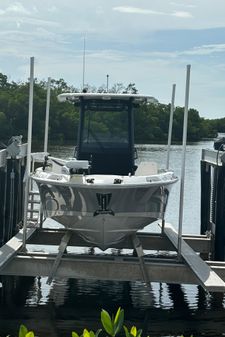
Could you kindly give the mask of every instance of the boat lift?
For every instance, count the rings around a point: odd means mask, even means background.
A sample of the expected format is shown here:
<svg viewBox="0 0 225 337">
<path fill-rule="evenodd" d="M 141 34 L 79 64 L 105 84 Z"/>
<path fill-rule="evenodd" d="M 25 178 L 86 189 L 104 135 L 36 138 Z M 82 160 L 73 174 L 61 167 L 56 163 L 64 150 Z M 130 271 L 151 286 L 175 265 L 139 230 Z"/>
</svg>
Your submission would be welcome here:
<svg viewBox="0 0 225 337">
<path fill-rule="evenodd" d="M 202 260 L 198 254 L 210 255 L 211 249 L 211 239 L 205 235 L 186 235 L 182 236 L 182 259 L 177 258 L 176 250 L 178 235 L 171 225 L 165 224 L 164 230 L 165 234 L 156 234 L 144 232 L 137 233 L 135 239 L 128 238 L 121 246 L 117 246 L 118 249 L 136 249 L 137 257 L 127 253 L 115 255 L 116 254 L 94 254 L 87 252 L 88 245 L 77 236 L 76 233 L 63 229 L 49 229 L 33 227 L 27 227 L 27 251 L 23 251 L 23 230 L 20 231 L 0 249 L 1 254 L 0 259 L 0 275 L 28 276 L 43 276 L 48 277 L 48 283 L 50 283 L 53 277 L 59 277 L 112 280 L 123 281 L 144 281 L 144 283 L 155 282 L 175 283 L 184 284 L 197 284 L 202 286 L 206 291 L 217 292 L 224 292 L 225 268 L 225 262 L 207 261 Z M 85 252 L 75 253 L 69 251 L 75 247 L 85 247 Z M 36 253 L 29 249 L 30 245 L 41 245 Z M 52 252 L 52 246 L 58 246 L 58 252 Z M 154 253 L 150 252 L 149 248 L 154 249 Z M 171 251 L 171 255 L 167 253 Z"/>
<path fill-rule="evenodd" d="M 27 154 L 27 171 L 25 177 L 25 195 L 23 228 L 0 248 L 0 275 L 29 276 L 47 276 L 49 285 L 54 277 L 59 277 L 129 281 L 142 281 L 147 285 L 151 282 L 158 282 L 201 285 L 206 291 L 225 292 L 225 262 L 220 262 L 209 260 L 212 253 L 212 236 L 207 234 L 201 235 L 182 235 L 183 209 L 184 177 L 185 173 L 185 157 L 187 130 L 188 106 L 190 78 L 190 64 L 187 67 L 184 126 L 183 137 L 183 150 L 180 197 L 179 226 L 177 231 L 163 219 L 159 224 L 161 229 L 160 233 L 138 232 L 131 237 L 127 237 L 120 245 L 116 245 L 117 254 L 113 254 L 93 252 L 93 247 L 79 237 L 76 232 L 66 229 L 55 229 L 45 228 L 41 220 L 41 207 L 37 193 L 31 190 L 30 177 L 31 168 L 34 167 L 34 157 L 32 162 L 31 146 L 32 130 L 33 88 L 34 71 L 34 58 L 31 58 L 28 141 Z M 167 167 L 169 167 L 169 149 L 171 140 L 172 124 L 170 123 L 167 160 Z M 171 112 L 172 114 L 174 109 L 175 85 L 173 85 Z M 33 215 L 36 211 L 40 216 L 32 217 L 33 221 L 28 220 L 28 214 Z M 41 249 L 37 252 L 32 250 L 33 245 L 40 245 Z M 47 151 L 47 137 L 45 133 L 45 151 Z M 58 247 L 58 251 L 51 252 L 54 246 Z M 32 205 L 40 205 L 40 211 Z M 79 252 L 74 252 L 74 247 L 79 248 Z M 48 98 L 51 93 L 48 89 Z M 85 247 L 82 251 L 80 247 Z"/>
</svg>

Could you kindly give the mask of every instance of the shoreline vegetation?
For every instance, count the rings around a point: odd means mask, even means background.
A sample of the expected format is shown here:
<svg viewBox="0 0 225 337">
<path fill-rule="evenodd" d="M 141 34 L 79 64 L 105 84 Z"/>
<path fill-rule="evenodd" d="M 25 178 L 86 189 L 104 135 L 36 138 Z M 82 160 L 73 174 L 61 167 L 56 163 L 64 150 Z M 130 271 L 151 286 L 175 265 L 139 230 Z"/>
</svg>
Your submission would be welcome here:
<svg viewBox="0 0 225 337">
<path fill-rule="evenodd" d="M 101 312 L 100 319 L 101 327 L 95 332 L 86 328 L 83 329 L 83 332 L 80 331 L 79 333 L 72 331 L 71 334 L 72 337 L 97 337 L 101 336 L 106 337 L 114 337 L 118 336 L 131 337 L 145 337 L 142 329 L 138 329 L 134 326 L 128 328 L 124 323 L 124 310 L 119 307 L 115 315 L 114 314 L 110 315 L 106 310 L 102 309 Z M 20 325 L 18 337 L 35 337 L 34 331 L 29 331 L 24 324 Z M 176 337 L 184 337 L 182 334 Z M 149 335 L 146 337 L 150 337 Z M 193 337 L 193 335 L 189 336 Z M 11 336 L 6 336 L 9 337 Z"/>
<path fill-rule="evenodd" d="M 27 133 L 28 113 L 29 91 L 29 83 L 25 82 L 10 82 L 5 74 L 0 73 L 0 142 L 7 142 L 12 136 L 19 135 L 23 135 L 23 141 L 26 141 Z M 73 86 L 69 86 L 63 79 L 55 80 L 51 80 L 51 96 L 50 111 L 49 134 L 49 141 L 61 145 L 67 143 L 75 144 L 77 137 L 77 133 L 79 118 L 79 111 L 74 105 L 69 102 L 61 103 L 57 101 L 57 95 L 64 92 L 78 92 L 82 91 Z M 134 118 L 135 124 L 135 144 L 167 143 L 167 139 L 170 110 L 170 104 L 142 104 L 135 112 Z M 188 133 L 188 141 L 193 142 L 216 137 L 218 132 L 221 133 L 225 132 L 225 118 L 217 119 L 206 119 L 199 116 L 199 112 L 195 109 L 189 108 Z M 44 139 L 46 100 L 46 89 L 47 83 L 44 81 L 39 81 L 35 80 L 34 86 L 33 119 L 33 140 L 37 142 Z M 183 119 L 183 114 L 184 108 L 177 106 L 174 111 L 173 134 L 172 141 L 178 143 L 182 141 Z M 121 83 L 115 83 L 109 90 L 109 92 L 116 93 L 130 93 L 134 94 L 138 93 L 134 83 L 125 86 Z M 86 87 L 87 92 L 107 92 L 104 85 L 98 88 L 88 85 Z M 96 127 L 100 130 L 102 126 L 100 118 L 96 123 Z M 109 127 L 110 132 L 110 125 L 116 125 L 117 120 L 112 117 Z"/>
</svg>

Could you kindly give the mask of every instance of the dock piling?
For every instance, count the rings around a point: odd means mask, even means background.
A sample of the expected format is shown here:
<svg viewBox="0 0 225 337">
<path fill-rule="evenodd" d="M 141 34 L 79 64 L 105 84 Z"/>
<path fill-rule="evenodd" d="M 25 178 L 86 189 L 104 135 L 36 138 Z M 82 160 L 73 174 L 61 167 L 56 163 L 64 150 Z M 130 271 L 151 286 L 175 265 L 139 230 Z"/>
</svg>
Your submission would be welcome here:
<svg viewBox="0 0 225 337">
<path fill-rule="evenodd" d="M 202 150 L 201 171 L 201 234 L 205 234 L 208 230 L 213 237 L 212 255 L 212 259 L 219 261 L 225 261 L 225 165 L 222 159 L 224 152 L 217 150 Z"/>
</svg>

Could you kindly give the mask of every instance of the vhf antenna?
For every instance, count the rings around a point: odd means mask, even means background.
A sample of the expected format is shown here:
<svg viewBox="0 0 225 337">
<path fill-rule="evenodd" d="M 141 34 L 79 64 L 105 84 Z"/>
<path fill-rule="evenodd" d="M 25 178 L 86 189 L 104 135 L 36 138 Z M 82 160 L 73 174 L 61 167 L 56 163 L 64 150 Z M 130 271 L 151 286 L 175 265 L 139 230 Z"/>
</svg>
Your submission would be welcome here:
<svg viewBox="0 0 225 337">
<path fill-rule="evenodd" d="M 82 88 L 84 91 L 85 79 L 85 65 L 86 49 L 86 38 L 84 34 L 83 49 L 83 81 Z"/>
</svg>

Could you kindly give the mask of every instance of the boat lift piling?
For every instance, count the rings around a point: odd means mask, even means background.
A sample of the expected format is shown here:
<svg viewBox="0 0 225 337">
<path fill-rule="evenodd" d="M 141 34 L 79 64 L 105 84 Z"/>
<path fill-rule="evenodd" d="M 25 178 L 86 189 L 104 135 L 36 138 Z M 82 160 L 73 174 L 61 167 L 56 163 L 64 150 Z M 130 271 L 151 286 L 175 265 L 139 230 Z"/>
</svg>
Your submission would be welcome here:
<svg viewBox="0 0 225 337">
<path fill-rule="evenodd" d="M 24 180 L 25 187 L 24 190 L 24 209 L 23 228 L 23 249 L 26 250 L 27 225 L 28 202 L 29 195 L 31 164 L 31 154 L 32 138 L 32 134 L 33 112 L 33 99 L 34 77 L 34 57 L 30 57 L 30 74 L 29 83 L 30 81 L 29 90 L 29 102 L 28 123 L 28 135 L 27 156 L 27 162 L 25 175 Z"/>
<path fill-rule="evenodd" d="M 182 155 L 182 160 L 181 165 L 182 165 L 181 169 L 180 188 L 180 197 L 179 212 L 178 233 L 178 257 L 181 257 L 182 232 L 183 222 L 183 218 L 184 198 L 184 191 L 185 171 L 186 150 L 187 136 L 188 112 L 189 97 L 190 83 L 190 74 L 191 66 L 187 64 L 186 78 L 185 99 L 184 117 L 183 126 L 183 134 Z"/>
<path fill-rule="evenodd" d="M 172 137 L 173 119 L 174 110 L 175 96 L 176 88 L 176 84 L 173 84 L 172 89 L 171 105 L 170 110 L 170 115 L 169 124 L 168 135 L 167 152 L 166 165 L 166 169 L 169 170 L 170 156 L 171 145 Z M 161 230 L 162 235 L 164 233 L 165 219 L 163 215 Z M 163 211 L 162 213 L 164 213 Z"/>
<path fill-rule="evenodd" d="M 170 115 L 169 125 L 168 136 L 167 152 L 166 169 L 169 169 L 170 156 L 170 152 L 172 136 L 173 120 L 174 109 L 175 105 L 174 106 L 175 100 L 176 84 L 173 84 L 172 89 L 172 96 L 171 100 Z"/>
<path fill-rule="evenodd" d="M 220 150 L 203 149 L 202 153 L 201 164 L 201 234 L 207 234 L 212 237 L 212 241 L 211 258 L 220 261 L 225 261 L 225 206 L 225 152 Z"/>
<path fill-rule="evenodd" d="M 52 78 L 48 77 L 47 87 L 47 91 L 46 108 L 46 113 L 45 124 L 45 128 L 44 145 L 44 152 L 46 152 L 47 154 L 48 144 L 48 136 L 49 122 L 49 118 L 50 102 L 51 86 L 51 79 Z"/>
<path fill-rule="evenodd" d="M 1 197 L 0 210 L 0 246 L 4 245 L 17 231 L 17 228 L 20 227 L 23 219 L 23 204 L 22 200 L 23 186 L 23 177 L 25 168 L 25 164 L 26 150 L 27 148 L 25 144 L 21 145 L 21 136 L 15 136 L 10 139 L 7 148 L 0 150 L 0 193 Z"/>
</svg>

